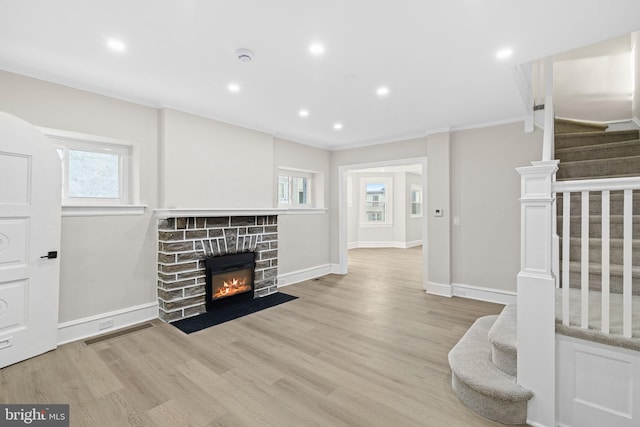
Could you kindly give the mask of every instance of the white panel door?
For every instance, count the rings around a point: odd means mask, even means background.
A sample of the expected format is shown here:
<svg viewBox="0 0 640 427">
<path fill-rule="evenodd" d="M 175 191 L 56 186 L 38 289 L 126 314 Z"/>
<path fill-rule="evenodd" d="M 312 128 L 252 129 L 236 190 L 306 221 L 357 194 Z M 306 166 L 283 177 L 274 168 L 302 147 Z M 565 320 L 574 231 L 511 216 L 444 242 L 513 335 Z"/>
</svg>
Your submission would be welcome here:
<svg viewBox="0 0 640 427">
<path fill-rule="evenodd" d="M 14 116 L 0 112 L 0 368 L 37 355 L 56 348 L 57 342 L 59 278 L 59 259 L 48 252 L 57 252 L 60 244 L 61 206 L 61 180 L 60 161 L 51 143 L 37 128 Z"/>
</svg>

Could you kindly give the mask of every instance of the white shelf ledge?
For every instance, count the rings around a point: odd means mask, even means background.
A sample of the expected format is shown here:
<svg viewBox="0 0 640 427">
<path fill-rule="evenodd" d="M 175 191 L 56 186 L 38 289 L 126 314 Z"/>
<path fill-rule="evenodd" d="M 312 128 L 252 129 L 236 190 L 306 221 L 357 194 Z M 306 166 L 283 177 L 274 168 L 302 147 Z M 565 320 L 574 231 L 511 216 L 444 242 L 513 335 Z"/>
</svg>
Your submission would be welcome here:
<svg viewBox="0 0 640 427">
<path fill-rule="evenodd" d="M 147 206 L 145 205 L 67 205 L 62 207 L 62 216 L 65 217 L 92 216 L 115 216 L 138 215 L 143 215 Z"/>
<path fill-rule="evenodd" d="M 327 208 L 293 208 L 289 209 L 279 208 L 234 208 L 230 209 L 224 208 L 167 208 L 165 209 L 155 209 L 154 213 L 156 217 L 161 219 L 165 218 L 188 217 L 210 217 L 233 216 L 258 216 L 275 215 L 308 214 L 323 214 L 327 212 Z"/>
</svg>

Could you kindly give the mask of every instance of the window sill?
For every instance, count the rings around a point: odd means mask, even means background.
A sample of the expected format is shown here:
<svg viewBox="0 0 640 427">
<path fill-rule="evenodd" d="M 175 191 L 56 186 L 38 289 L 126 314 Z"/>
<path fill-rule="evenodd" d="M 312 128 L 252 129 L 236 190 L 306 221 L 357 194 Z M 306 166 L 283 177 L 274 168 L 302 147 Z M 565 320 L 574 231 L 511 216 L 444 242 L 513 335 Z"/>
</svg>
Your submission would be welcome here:
<svg viewBox="0 0 640 427">
<path fill-rule="evenodd" d="M 62 217 L 77 217 L 100 216 L 110 216 L 143 215 L 147 206 L 145 205 L 67 205 L 62 207 Z"/>
</svg>

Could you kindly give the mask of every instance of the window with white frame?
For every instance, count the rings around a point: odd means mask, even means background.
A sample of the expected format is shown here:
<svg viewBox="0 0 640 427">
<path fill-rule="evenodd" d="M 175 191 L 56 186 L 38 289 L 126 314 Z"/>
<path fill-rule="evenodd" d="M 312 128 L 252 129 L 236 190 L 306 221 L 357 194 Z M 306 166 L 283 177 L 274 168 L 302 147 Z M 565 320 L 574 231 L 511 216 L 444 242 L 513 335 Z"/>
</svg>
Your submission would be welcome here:
<svg viewBox="0 0 640 427">
<path fill-rule="evenodd" d="M 294 170 L 280 169 L 278 173 L 278 184 L 277 188 L 278 196 L 278 202 L 279 206 L 288 207 L 312 207 L 312 196 L 311 192 L 312 184 L 312 173 Z"/>
<path fill-rule="evenodd" d="M 61 159 L 62 171 L 62 194 L 63 214 L 65 207 L 114 207 L 133 206 L 137 201 L 138 190 L 135 185 L 134 172 L 134 157 L 135 145 L 126 141 L 52 129 L 42 129 L 43 133 L 52 141 Z"/>
<path fill-rule="evenodd" d="M 422 217 L 422 187 L 417 185 L 411 185 L 411 217 Z"/>
<path fill-rule="evenodd" d="M 369 225 L 387 225 L 392 224 L 392 178 L 388 177 L 381 177 L 379 178 L 363 178 L 361 181 L 361 187 L 363 190 L 362 201 L 362 210 L 361 223 Z"/>
</svg>

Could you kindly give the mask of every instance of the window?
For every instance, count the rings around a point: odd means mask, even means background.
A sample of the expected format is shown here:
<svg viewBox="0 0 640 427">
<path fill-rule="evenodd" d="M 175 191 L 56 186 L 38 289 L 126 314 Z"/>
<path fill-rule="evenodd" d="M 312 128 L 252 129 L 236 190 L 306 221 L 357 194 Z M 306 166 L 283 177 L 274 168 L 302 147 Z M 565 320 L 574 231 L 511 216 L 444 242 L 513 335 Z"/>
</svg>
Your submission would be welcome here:
<svg viewBox="0 0 640 427">
<path fill-rule="evenodd" d="M 383 177 L 379 178 L 363 178 L 361 182 L 364 190 L 363 205 L 363 210 L 362 223 L 370 225 L 387 225 L 392 223 L 391 212 L 392 199 L 391 195 L 392 189 L 392 179 L 389 177 Z"/>
<path fill-rule="evenodd" d="M 311 198 L 311 189 L 312 179 L 311 174 L 305 172 L 280 169 L 278 177 L 278 203 L 280 206 L 301 207 L 309 207 L 312 205 Z"/>
<path fill-rule="evenodd" d="M 411 185 L 411 217 L 422 217 L 422 187 L 415 185 Z"/>
<path fill-rule="evenodd" d="M 134 165 L 136 157 L 135 144 L 123 141 L 72 132 L 49 129 L 41 129 L 54 144 L 61 160 L 62 172 L 62 193 L 63 215 L 67 207 L 67 214 L 76 215 L 81 212 L 70 208 L 84 208 L 86 214 L 111 214 L 142 213 L 145 207 L 133 203 L 138 201 L 138 193 L 134 178 Z M 89 208 L 103 208 L 114 207 L 119 207 L 119 213 L 112 210 L 108 213 L 104 210 L 89 212 Z"/>
<path fill-rule="evenodd" d="M 289 181 L 290 177 L 288 176 L 278 175 L 278 204 L 288 204 L 290 199 L 289 192 Z"/>
</svg>

